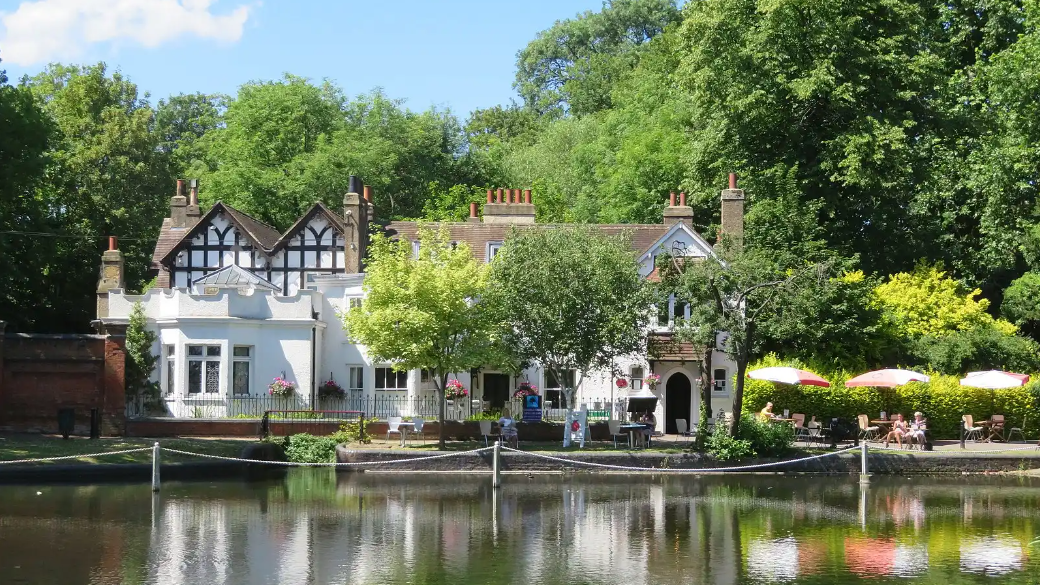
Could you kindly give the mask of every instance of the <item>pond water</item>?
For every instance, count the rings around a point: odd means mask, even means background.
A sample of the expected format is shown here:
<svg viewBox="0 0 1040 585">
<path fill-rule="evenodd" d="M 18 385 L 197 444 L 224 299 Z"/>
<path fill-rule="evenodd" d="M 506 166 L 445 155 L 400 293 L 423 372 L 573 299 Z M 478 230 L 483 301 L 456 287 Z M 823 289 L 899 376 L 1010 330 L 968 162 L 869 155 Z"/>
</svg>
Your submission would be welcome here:
<svg viewBox="0 0 1040 585">
<path fill-rule="evenodd" d="M 506 476 L 497 494 L 486 477 L 391 474 L 336 474 L 328 470 L 292 470 L 282 479 L 258 482 L 167 483 L 154 499 L 147 485 L 53 486 L 0 486 L 0 583 L 182 584 L 441 583 L 577 583 L 646 584 L 851 583 L 867 577 L 878 583 L 921 581 L 931 583 L 1037 583 L 1040 577 L 1040 491 L 1040 480 L 982 477 L 876 478 L 863 490 L 855 478 L 759 476 L 728 477 Z"/>
</svg>

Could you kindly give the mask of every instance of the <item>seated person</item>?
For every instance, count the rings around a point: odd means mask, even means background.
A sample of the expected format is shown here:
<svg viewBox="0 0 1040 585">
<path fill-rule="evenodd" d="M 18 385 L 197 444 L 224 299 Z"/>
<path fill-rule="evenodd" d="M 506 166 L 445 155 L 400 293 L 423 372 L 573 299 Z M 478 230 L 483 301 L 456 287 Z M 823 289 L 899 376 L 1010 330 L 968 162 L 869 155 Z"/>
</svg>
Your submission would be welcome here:
<svg viewBox="0 0 1040 585">
<path fill-rule="evenodd" d="M 885 436 L 885 447 L 889 447 L 888 446 L 893 437 L 901 449 L 903 437 L 907 435 L 908 431 L 908 427 L 902 414 L 897 414 L 892 426 L 891 431 Z"/>
<path fill-rule="evenodd" d="M 775 418 L 776 415 L 772 412 L 773 406 L 773 402 L 767 402 L 766 406 L 760 411 L 759 415 L 761 422 L 767 422 Z"/>
<path fill-rule="evenodd" d="M 919 411 L 914 413 L 914 420 L 910 423 L 907 435 L 911 444 L 916 443 L 923 445 L 926 443 L 926 436 L 927 424 L 922 413 Z"/>
<path fill-rule="evenodd" d="M 508 407 L 503 409 L 501 417 L 498 421 L 500 429 L 500 437 L 507 446 L 512 441 L 514 448 L 518 448 L 518 432 L 515 420 L 511 418 L 511 413 Z"/>
<path fill-rule="evenodd" d="M 653 431 L 656 427 L 656 419 L 652 412 L 646 412 L 641 415 L 638 422 L 644 425 L 644 428 L 640 431 L 645 438 L 646 446 L 649 447 Z"/>
</svg>

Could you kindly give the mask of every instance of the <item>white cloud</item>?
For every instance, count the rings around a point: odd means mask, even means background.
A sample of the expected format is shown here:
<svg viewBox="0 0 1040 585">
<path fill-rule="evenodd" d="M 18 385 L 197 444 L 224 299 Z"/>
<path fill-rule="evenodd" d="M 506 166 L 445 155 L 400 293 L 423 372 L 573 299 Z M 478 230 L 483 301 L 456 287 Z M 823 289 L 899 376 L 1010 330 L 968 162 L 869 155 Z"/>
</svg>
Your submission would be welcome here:
<svg viewBox="0 0 1040 585">
<path fill-rule="evenodd" d="M 120 43 L 127 42 L 153 48 L 183 36 L 192 35 L 202 38 L 231 42 L 240 40 L 250 9 L 247 5 L 240 5 L 225 14 L 214 14 L 210 9 L 213 0 L 36 0 L 22 2 L 14 12 L 0 14 L 0 59 L 22 66 L 79 58 L 89 45 L 108 42 Z"/>
</svg>

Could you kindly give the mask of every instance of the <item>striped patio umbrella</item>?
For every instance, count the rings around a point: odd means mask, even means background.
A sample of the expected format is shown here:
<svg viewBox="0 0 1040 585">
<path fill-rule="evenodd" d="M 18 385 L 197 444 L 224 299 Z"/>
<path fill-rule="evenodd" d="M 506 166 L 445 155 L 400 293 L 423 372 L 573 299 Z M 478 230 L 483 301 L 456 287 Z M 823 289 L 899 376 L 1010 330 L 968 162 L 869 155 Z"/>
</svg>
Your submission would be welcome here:
<svg viewBox="0 0 1040 585">
<path fill-rule="evenodd" d="M 910 370 L 896 369 L 883 369 L 865 373 L 850 379 L 845 384 L 846 387 L 882 387 L 889 388 L 901 386 L 914 381 L 926 382 L 930 382 L 930 377 Z"/>
<path fill-rule="evenodd" d="M 969 387 L 991 389 L 999 389 L 1019 387 L 1023 386 L 1028 383 L 1030 379 L 1030 375 L 994 370 L 988 371 L 969 372 L 966 377 L 960 380 L 960 385 Z"/>
<path fill-rule="evenodd" d="M 790 367 L 765 367 L 748 372 L 747 376 L 752 379 L 795 385 L 808 385 L 828 387 L 832 384 L 817 374 L 811 372 Z"/>
</svg>

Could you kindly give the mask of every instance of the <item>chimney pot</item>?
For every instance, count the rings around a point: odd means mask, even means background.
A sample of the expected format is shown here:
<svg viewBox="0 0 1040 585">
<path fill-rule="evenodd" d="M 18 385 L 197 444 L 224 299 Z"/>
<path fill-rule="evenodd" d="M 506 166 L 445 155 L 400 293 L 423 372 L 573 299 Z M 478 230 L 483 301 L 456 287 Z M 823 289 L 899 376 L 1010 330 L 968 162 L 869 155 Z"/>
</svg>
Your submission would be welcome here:
<svg viewBox="0 0 1040 585">
<path fill-rule="evenodd" d="M 109 245 L 108 250 L 113 251 L 118 250 L 117 241 L 117 236 L 109 236 Z"/>
<path fill-rule="evenodd" d="M 185 181 L 182 179 L 176 179 L 176 189 L 175 196 L 182 196 L 184 193 L 184 187 Z"/>
<path fill-rule="evenodd" d="M 478 217 L 477 207 L 477 203 L 475 202 L 471 202 L 470 205 L 470 218 L 474 218 Z"/>
<path fill-rule="evenodd" d="M 527 204 L 531 204 L 532 202 L 531 195 L 531 191 L 530 189 L 526 189 L 525 191 L 524 189 L 524 203 Z"/>
<path fill-rule="evenodd" d="M 496 199 L 496 203 L 502 203 L 503 188 L 498 188 L 497 190 Z"/>
<path fill-rule="evenodd" d="M 491 203 L 493 202 L 493 190 L 488 188 L 487 193 L 487 198 L 486 202 L 490 204 Z"/>
<path fill-rule="evenodd" d="M 368 185 L 363 185 L 363 192 L 365 201 L 371 203 L 372 197 L 372 187 Z"/>
<path fill-rule="evenodd" d="M 669 206 L 673 208 L 676 204 L 676 193 L 674 192 L 670 192 L 670 197 Z"/>
<path fill-rule="evenodd" d="M 686 205 L 686 193 L 684 192 L 680 192 L 680 201 L 679 205 L 685 207 Z"/>
<path fill-rule="evenodd" d="M 514 192 L 514 201 L 517 205 L 518 204 L 522 203 L 522 193 L 521 189 L 517 188 L 519 189 L 514 189 L 513 194 Z"/>
<path fill-rule="evenodd" d="M 197 186 L 192 186 L 190 190 L 189 205 L 198 206 L 198 199 Z"/>
<path fill-rule="evenodd" d="M 729 190 L 733 190 L 737 189 L 737 177 L 736 173 L 731 172 L 728 177 L 729 183 Z"/>
<path fill-rule="evenodd" d="M 348 182 L 348 193 L 361 193 L 362 189 L 362 183 L 359 177 L 355 175 L 349 175 Z"/>
</svg>

